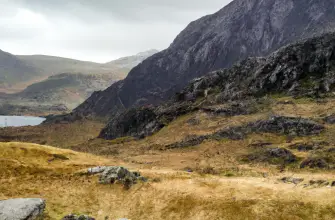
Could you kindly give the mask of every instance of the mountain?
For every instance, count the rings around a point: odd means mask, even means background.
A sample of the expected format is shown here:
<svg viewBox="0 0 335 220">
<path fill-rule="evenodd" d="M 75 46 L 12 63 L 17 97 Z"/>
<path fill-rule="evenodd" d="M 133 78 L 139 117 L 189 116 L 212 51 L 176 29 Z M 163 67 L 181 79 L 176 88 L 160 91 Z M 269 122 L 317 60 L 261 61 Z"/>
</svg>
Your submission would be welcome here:
<svg viewBox="0 0 335 220">
<path fill-rule="evenodd" d="M 100 137 L 108 139 L 113 139 L 127 136 L 144 137 L 155 133 L 179 116 L 200 110 L 210 113 L 230 116 L 239 115 L 248 115 L 261 111 L 254 106 L 266 105 L 264 97 L 273 95 L 276 96 L 280 95 L 284 96 L 319 98 L 334 98 L 335 86 L 335 33 L 330 33 L 291 45 L 283 48 L 264 58 L 249 58 L 235 65 L 229 69 L 225 69 L 212 72 L 200 78 L 194 80 L 167 103 L 154 107 L 136 108 L 128 110 L 112 119 L 102 131 Z"/>
<path fill-rule="evenodd" d="M 28 100 L 35 101 L 41 103 L 55 104 L 59 103 L 66 105 L 70 109 L 74 108 L 77 106 L 90 96 L 94 91 L 98 91 L 106 88 L 115 82 L 114 76 L 103 74 L 92 74 L 70 73 L 65 73 L 52 76 L 45 80 L 31 85 L 21 92 L 16 95 L 23 99 Z"/>
<path fill-rule="evenodd" d="M 71 73 L 94 74 L 107 74 L 114 75 L 115 80 L 123 79 L 133 67 L 137 65 L 145 59 L 153 54 L 159 52 L 156 50 L 149 50 L 138 54 L 133 56 L 123 57 L 113 61 L 104 64 L 91 62 L 59 57 L 52 56 L 38 55 L 22 55 L 17 57 L 27 63 L 37 68 L 43 74 L 50 76 L 57 74 L 64 73 Z"/>
<path fill-rule="evenodd" d="M 191 23 L 178 35 L 169 48 L 150 57 L 134 68 L 123 81 L 113 85 L 103 92 L 95 93 L 84 103 L 74 110 L 74 114 L 109 117 L 128 108 L 151 104 L 157 104 L 167 99 L 177 91 L 183 88 L 191 79 L 201 76 L 210 71 L 229 67 L 235 62 L 251 56 L 265 56 L 283 46 L 298 40 L 320 35 L 335 30 L 335 15 L 333 11 L 335 0 L 306 1 L 302 0 L 236 0 L 214 14 L 203 17 Z"/>
<path fill-rule="evenodd" d="M 141 52 L 133 56 L 123 57 L 113 61 L 106 63 L 107 66 L 116 67 L 120 68 L 121 69 L 129 69 L 129 70 L 141 63 L 142 61 L 151 56 L 159 52 L 158 50 L 153 49 L 143 52 Z"/>
<path fill-rule="evenodd" d="M 56 113 L 63 113 L 76 107 L 84 101 L 95 91 L 103 90 L 118 80 L 123 79 L 132 68 L 157 51 L 151 50 L 136 55 L 122 58 L 105 64 L 101 64 L 58 57 L 40 55 L 24 56 L 16 56 L 5 53 L 0 53 L 0 79 L 3 79 L 0 84 L 0 103 L 2 110 L 2 114 L 31 114 Z"/>
<path fill-rule="evenodd" d="M 6 88 L 10 88 L 19 82 L 27 81 L 39 75 L 38 71 L 35 67 L 30 65 L 19 59 L 15 56 L 9 53 L 0 50 L 0 92 L 4 92 Z"/>
<path fill-rule="evenodd" d="M 98 75 L 104 74 L 113 76 L 113 80 L 119 80 L 125 78 L 126 76 L 132 68 L 157 51 L 153 50 L 146 51 L 133 56 L 125 57 L 119 59 L 105 64 L 91 62 L 59 57 L 42 55 L 14 55 L 0 50 L 0 92 L 15 93 L 22 90 L 31 84 L 39 82 L 44 80 L 51 76 L 63 73 L 100 74 Z"/>
</svg>

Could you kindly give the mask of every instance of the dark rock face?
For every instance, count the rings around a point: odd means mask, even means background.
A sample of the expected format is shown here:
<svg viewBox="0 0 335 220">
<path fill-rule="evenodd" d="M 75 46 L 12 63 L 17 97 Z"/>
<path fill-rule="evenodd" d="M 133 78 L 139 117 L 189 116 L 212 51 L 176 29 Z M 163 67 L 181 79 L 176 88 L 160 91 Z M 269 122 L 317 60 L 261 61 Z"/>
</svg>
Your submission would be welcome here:
<svg viewBox="0 0 335 220">
<path fill-rule="evenodd" d="M 183 88 L 191 79 L 198 77 L 210 71 L 228 67 L 237 61 L 252 56 L 265 56 L 283 46 L 301 39 L 311 37 L 335 30 L 335 15 L 333 11 L 335 0 L 306 1 L 302 0 L 235 0 L 215 14 L 206 16 L 192 23 L 183 31 L 177 37 L 169 48 L 147 59 L 131 71 L 126 79 L 113 85 L 105 91 L 93 94 L 87 101 L 73 111 L 78 114 L 96 116 L 112 116 L 128 108 L 150 104 L 156 104 L 167 99 L 176 92 Z M 295 55 L 290 53 L 277 60 L 273 56 L 274 60 L 258 72 L 247 71 L 237 77 L 244 78 L 246 74 L 250 77 L 260 80 L 248 81 L 254 85 L 253 91 L 261 86 L 265 90 L 271 90 L 275 91 L 282 87 L 295 89 L 291 79 L 304 77 L 303 73 L 299 75 L 300 70 L 308 70 L 305 74 L 312 73 L 316 74 L 320 72 L 317 65 L 314 69 L 314 64 L 322 65 L 328 62 L 324 57 L 310 56 L 313 65 L 306 66 L 308 53 Z M 232 81 L 228 80 L 225 84 L 228 92 L 233 91 L 230 85 Z M 307 46 L 302 48 L 307 52 L 313 52 L 316 48 Z M 306 60 L 296 68 L 291 65 L 302 60 Z M 268 73 L 271 69 L 273 73 L 265 77 L 263 73 Z M 252 68 L 257 61 L 253 60 L 250 64 Z M 198 82 L 200 88 L 204 81 Z M 238 87 L 235 82 L 235 92 Z M 231 95 L 223 93 L 224 97 Z M 242 80 L 244 85 L 249 84 Z M 328 57 L 332 56 L 330 51 Z M 237 80 L 236 76 L 232 80 Z M 235 93 L 235 97 L 240 93 Z"/>
<path fill-rule="evenodd" d="M 156 114 L 153 109 L 147 108 L 140 109 L 131 109 L 122 114 L 117 116 L 101 131 L 100 136 L 106 139 L 113 139 L 126 136 L 130 136 L 139 137 L 139 138 L 152 135 L 155 132 L 159 130 L 164 126 L 158 119 Z"/>
<path fill-rule="evenodd" d="M 160 126 L 168 123 L 176 117 L 183 114 L 200 109 L 208 111 L 217 111 L 212 106 L 221 103 L 233 102 L 230 106 L 217 110 L 220 113 L 228 115 L 246 114 L 255 111 L 252 107 L 252 101 L 245 101 L 258 97 L 262 97 L 268 94 L 275 93 L 279 93 L 296 96 L 318 96 L 329 94 L 335 89 L 335 54 L 334 50 L 335 46 L 335 34 L 326 34 L 321 37 L 317 37 L 312 39 L 288 46 L 280 50 L 266 58 L 251 58 L 239 63 L 230 69 L 213 72 L 203 77 L 194 80 L 171 100 L 165 104 L 157 106 L 151 110 L 155 113 L 158 123 L 153 123 L 155 129 L 152 130 L 150 124 L 145 124 L 148 122 L 152 123 L 152 120 L 143 120 L 144 124 L 139 122 L 139 128 L 144 128 L 149 125 L 148 131 L 144 130 L 143 133 L 136 131 L 134 135 L 132 131 L 137 128 L 127 128 L 115 135 L 108 137 L 107 133 L 112 133 L 119 130 L 114 128 L 122 127 L 123 122 L 120 123 L 120 118 L 125 118 L 121 115 L 114 118 L 109 124 L 110 129 L 105 129 L 101 137 L 108 138 L 113 138 L 127 135 L 137 136 L 149 134 L 158 131 Z M 280 129 L 282 133 L 302 135 L 308 130 L 312 129 L 316 131 L 322 128 L 312 123 L 308 123 L 303 126 L 298 125 L 307 122 L 302 119 L 296 119 L 292 121 L 285 119 L 284 123 L 280 117 L 266 123 L 260 122 L 252 127 L 260 132 L 275 132 L 269 130 Z M 132 116 L 141 115 L 140 108 L 137 110 L 130 110 L 122 115 L 127 115 L 131 112 L 136 112 Z M 239 131 L 234 132 L 239 136 Z M 229 134 L 223 134 L 223 136 L 229 136 Z M 146 112 L 146 108 L 141 109 Z M 289 131 L 286 127 L 290 127 Z"/>
<path fill-rule="evenodd" d="M 197 107 L 188 102 L 184 102 L 178 103 L 170 103 L 166 105 L 162 105 L 157 107 L 149 107 L 135 108 L 127 110 L 121 114 L 116 115 L 106 126 L 100 133 L 99 137 L 106 139 L 113 139 L 121 137 L 130 136 L 138 138 L 143 138 L 151 135 L 158 131 L 167 124 L 179 116 L 188 113 L 197 109 Z"/>
<path fill-rule="evenodd" d="M 231 100 L 242 100 L 251 97 L 264 96 L 265 94 L 278 93 L 295 96 L 310 96 L 317 97 L 334 90 L 335 78 L 334 72 L 335 66 L 335 57 L 334 53 L 335 43 L 335 34 L 326 34 L 321 37 L 314 38 L 284 47 L 266 58 L 250 58 L 237 64 L 231 68 L 214 72 L 204 76 L 192 82 L 182 91 L 180 96 L 186 97 L 197 96 L 206 90 L 215 88 L 220 93 L 216 96 L 218 101 L 223 102 Z M 203 81 L 213 86 L 201 89 L 195 86 Z M 219 75 L 220 80 L 215 80 L 211 83 L 207 82 L 213 79 L 213 74 Z"/>
</svg>

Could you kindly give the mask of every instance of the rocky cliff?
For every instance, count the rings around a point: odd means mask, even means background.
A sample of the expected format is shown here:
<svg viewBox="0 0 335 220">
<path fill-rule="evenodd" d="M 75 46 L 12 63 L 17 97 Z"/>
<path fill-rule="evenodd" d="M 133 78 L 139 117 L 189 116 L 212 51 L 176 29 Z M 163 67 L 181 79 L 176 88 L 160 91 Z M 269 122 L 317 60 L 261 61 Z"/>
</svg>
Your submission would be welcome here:
<svg viewBox="0 0 335 220">
<path fill-rule="evenodd" d="M 330 96 L 334 96 L 335 86 L 335 33 L 330 33 L 322 36 L 299 42 L 285 47 L 264 58 L 249 58 L 235 65 L 229 69 L 224 69 L 212 72 L 200 78 L 195 79 L 172 99 L 168 103 L 154 107 L 141 108 L 129 110 L 113 118 L 100 134 L 101 138 L 112 139 L 124 136 L 144 137 L 153 134 L 175 118 L 181 115 L 200 109 L 207 111 L 219 112 L 230 116 L 237 114 L 248 114 L 253 111 L 257 112 L 257 109 L 252 110 L 253 104 L 259 102 L 258 99 L 271 94 L 299 97 L 311 97 L 320 98 Z M 221 104 L 227 105 L 220 109 L 215 109 L 215 105 Z"/>
<path fill-rule="evenodd" d="M 133 69 L 125 80 L 113 85 L 105 91 L 94 94 L 73 112 L 81 115 L 106 116 L 110 117 L 123 110 L 133 107 L 159 103 L 167 99 L 177 91 L 181 89 L 192 79 L 214 70 L 229 67 L 235 62 L 251 56 L 262 56 L 267 55 L 281 47 L 297 40 L 311 37 L 335 30 L 335 17 L 334 10 L 335 0 L 320 0 L 316 1 L 294 0 L 236 0 L 214 14 L 203 17 L 189 24 L 187 28 L 180 33 L 167 50 L 160 52 L 147 59 Z"/>
</svg>

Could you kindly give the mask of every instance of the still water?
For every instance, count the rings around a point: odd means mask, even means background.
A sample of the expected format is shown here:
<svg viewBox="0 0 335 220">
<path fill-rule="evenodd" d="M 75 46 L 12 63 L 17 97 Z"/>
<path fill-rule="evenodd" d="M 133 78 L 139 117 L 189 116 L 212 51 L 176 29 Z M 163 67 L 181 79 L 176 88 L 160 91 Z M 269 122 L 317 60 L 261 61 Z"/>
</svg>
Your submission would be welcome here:
<svg viewBox="0 0 335 220">
<path fill-rule="evenodd" d="M 30 126 L 35 126 L 41 124 L 45 119 L 46 118 L 39 117 L 21 116 L 0 116 L 0 127 L 11 127 Z"/>
</svg>

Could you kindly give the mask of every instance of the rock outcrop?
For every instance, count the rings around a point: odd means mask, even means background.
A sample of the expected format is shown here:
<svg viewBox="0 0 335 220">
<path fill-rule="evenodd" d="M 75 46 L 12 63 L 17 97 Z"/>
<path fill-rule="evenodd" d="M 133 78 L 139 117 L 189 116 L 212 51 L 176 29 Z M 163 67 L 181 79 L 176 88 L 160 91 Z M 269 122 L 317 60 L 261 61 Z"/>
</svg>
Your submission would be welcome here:
<svg viewBox="0 0 335 220">
<path fill-rule="evenodd" d="M 0 219 L 3 220 L 36 220 L 42 217 L 45 207 L 45 202 L 43 199 L 33 198 L 25 199 L 21 198 L 19 199 L 14 199 L 4 200 L 0 201 Z"/>
<path fill-rule="evenodd" d="M 169 48 L 150 57 L 134 68 L 129 74 L 126 79 L 101 92 L 93 94 L 87 101 L 74 110 L 74 113 L 86 116 L 112 117 L 126 109 L 151 104 L 157 104 L 168 99 L 176 92 L 181 90 L 190 80 L 203 75 L 208 72 L 232 66 L 235 62 L 250 57 L 265 56 L 285 45 L 303 39 L 320 35 L 335 30 L 335 16 L 333 12 L 335 0 L 320 0 L 316 1 L 294 0 L 235 0 L 216 13 L 211 15 L 205 16 L 191 23 L 178 35 Z M 261 90 L 277 90 L 282 86 L 295 89 L 294 82 L 289 80 L 296 77 L 303 77 L 309 73 L 318 74 L 320 69 L 317 65 L 324 66 L 324 57 L 308 56 L 308 52 L 313 52 L 316 48 L 306 45 L 300 53 L 295 55 L 291 53 L 285 55 L 279 60 L 274 59 L 261 71 L 253 72 L 247 71 L 237 76 L 241 79 L 246 76 L 250 79 L 255 78 L 253 82 L 242 80 L 241 84 L 230 87 L 230 83 L 238 78 L 229 79 L 225 85 L 230 92 L 242 85 L 247 87 L 248 82 L 255 85 L 250 91 L 257 91 L 259 86 L 263 86 Z M 297 68 L 293 68 L 291 64 L 303 61 L 316 61 L 305 67 L 306 62 L 302 62 Z M 309 70 L 304 74 L 295 74 L 301 70 Z M 234 90 L 234 97 L 243 94 Z M 268 69 L 274 73 L 264 76 Z M 248 63 L 254 67 L 255 59 Z M 257 76 L 259 76 L 261 81 L 257 81 Z M 305 60 L 309 57 L 313 60 Z"/>
<path fill-rule="evenodd" d="M 272 133 L 290 136 L 303 136 L 316 135 L 321 133 L 325 129 L 324 126 L 313 121 L 307 119 L 290 117 L 278 116 L 274 116 L 266 120 L 261 120 L 254 122 L 249 123 L 245 125 L 235 127 L 227 128 L 209 135 L 195 137 L 179 142 L 166 146 L 168 149 L 175 148 L 179 148 L 195 146 L 201 144 L 205 140 L 211 139 L 218 140 L 226 139 L 224 138 L 235 140 L 240 140 L 245 138 L 247 134 L 254 133 Z M 272 153 L 276 153 L 275 151 Z"/>
<path fill-rule="evenodd" d="M 119 183 L 123 185 L 126 189 L 129 189 L 132 185 L 137 183 L 137 181 L 144 181 L 148 180 L 144 177 L 138 172 L 132 172 L 127 169 L 123 167 L 115 166 L 98 166 L 100 167 L 95 167 L 87 169 L 87 174 L 93 175 L 97 174 L 101 175 L 99 177 L 99 183 L 102 184 L 110 184 Z"/>
<path fill-rule="evenodd" d="M 242 104 L 247 100 L 263 97 L 269 94 L 284 94 L 297 97 L 304 96 L 320 97 L 328 95 L 332 95 L 335 87 L 335 34 L 331 33 L 284 47 L 266 58 L 250 58 L 237 64 L 231 68 L 212 72 L 205 76 L 194 80 L 180 92 L 171 100 L 165 104 L 150 108 L 151 115 L 150 120 L 144 120 L 137 126 L 140 130 L 133 127 L 124 128 L 123 126 L 128 123 L 120 123 L 120 120 L 133 121 L 132 117 L 136 117 L 140 114 L 141 109 L 127 111 L 121 115 L 113 118 L 104 130 L 100 137 L 111 139 L 123 136 L 141 136 L 137 134 L 151 134 L 159 130 L 159 128 L 168 123 L 177 116 L 200 109 L 216 111 L 210 106 L 222 103 L 241 103 L 239 104 L 232 104 L 231 107 L 219 110 L 225 114 L 230 115 L 243 114 L 255 111 L 250 104 Z M 135 135 L 130 132 L 119 132 L 120 128 L 124 131 L 136 131 Z M 304 128 L 300 127 L 298 132 L 303 132 Z M 148 124 L 149 132 L 144 130 Z M 128 112 L 136 112 L 130 116 Z M 272 125 L 266 125 L 269 129 Z"/>
</svg>

